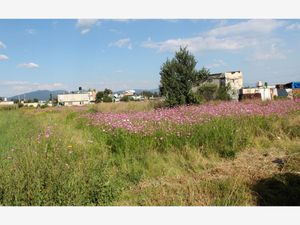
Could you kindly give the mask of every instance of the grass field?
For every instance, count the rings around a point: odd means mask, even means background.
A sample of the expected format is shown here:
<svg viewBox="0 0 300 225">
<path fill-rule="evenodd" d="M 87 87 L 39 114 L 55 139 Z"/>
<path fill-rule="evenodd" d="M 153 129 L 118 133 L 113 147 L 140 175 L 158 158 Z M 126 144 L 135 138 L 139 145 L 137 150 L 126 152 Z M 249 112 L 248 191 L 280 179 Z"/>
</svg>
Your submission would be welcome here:
<svg viewBox="0 0 300 225">
<path fill-rule="evenodd" d="M 219 102 L 206 105 L 201 108 L 192 106 L 173 110 L 154 110 L 155 104 L 150 102 L 106 103 L 80 108 L 76 107 L 72 108 L 65 107 L 40 109 L 26 108 L 0 110 L 0 205 L 176 205 L 220 205 L 224 206 L 235 205 L 300 205 L 300 103 L 277 100 L 276 102 L 258 103 L 254 106 L 249 103 L 238 103 L 226 105 Z M 230 113 L 242 108 L 244 113 Z M 250 112 L 252 108 L 256 111 Z"/>
</svg>

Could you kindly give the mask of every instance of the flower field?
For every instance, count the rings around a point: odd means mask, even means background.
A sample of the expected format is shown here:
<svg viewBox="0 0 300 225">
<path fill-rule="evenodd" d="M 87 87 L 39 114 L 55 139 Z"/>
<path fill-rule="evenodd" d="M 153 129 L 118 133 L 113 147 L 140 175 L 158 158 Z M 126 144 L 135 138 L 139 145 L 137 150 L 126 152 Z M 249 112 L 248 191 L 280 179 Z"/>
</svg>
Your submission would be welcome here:
<svg viewBox="0 0 300 225">
<path fill-rule="evenodd" d="M 0 204 L 9 206 L 54 205 L 110 205 L 222 205 L 300 205 L 299 193 L 300 151 L 300 102 L 285 100 L 278 100 L 270 102 L 214 102 L 201 105 L 182 106 L 175 108 L 155 108 L 151 102 L 103 103 L 87 107 L 64 107 L 39 109 L 29 108 L 0 110 Z"/>
<path fill-rule="evenodd" d="M 148 112 L 138 112 L 124 113 L 104 112 L 92 113 L 82 116 L 90 119 L 89 125 L 101 126 L 109 132 L 118 128 L 123 129 L 129 132 L 136 133 L 150 134 L 159 129 L 165 129 L 170 132 L 175 131 L 178 125 L 191 125 L 203 123 L 210 121 L 212 118 L 221 117 L 227 117 L 231 116 L 235 117 L 246 116 L 258 116 L 279 115 L 283 115 L 296 110 L 300 110 L 300 104 L 291 100 L 284 100 L 280 101 L 271 101 L 266 103 L 258 102 L 224 102 L 205 104 L 198 106 L 184 106 L 166 109 L 159 109 Z"/>
</svg>

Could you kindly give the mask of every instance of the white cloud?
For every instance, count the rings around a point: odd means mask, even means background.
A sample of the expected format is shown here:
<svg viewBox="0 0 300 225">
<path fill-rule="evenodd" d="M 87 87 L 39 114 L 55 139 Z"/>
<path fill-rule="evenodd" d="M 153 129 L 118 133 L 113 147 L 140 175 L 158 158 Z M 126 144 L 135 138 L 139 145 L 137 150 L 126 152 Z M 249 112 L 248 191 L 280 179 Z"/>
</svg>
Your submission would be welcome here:
<svg viewBox="0 0 300 225">
<path fill-rule="evenodd" d="M 265 34 L 269 33 L 278 28 L 284 24 L 284 22 L 275 20 L 261 20 L 255 19 L 253 20 L 248 20 L 244 22 L 240 22 L 232 25 L 223 26 L 213 29 L 208 32 L 208 35 L 215 36 L 220 36 L 235 35 L 246 34 L 250 35 Z"/>
<path fill-rule="evenodd" d="M 81 29 L 81 34 L 85 34 L 89 32 L 91 30 L 89 29 L 83 29 L 82 31 Z"/>
<path fill-rule="evenodd" d="M 120 48 L 125 47 L 126 47 L 131 50 L 132 48 L 132 46 L 130 38 L 123 38 L 125 39 L 121 39 L 113 43 L 110 43 L 109 46 L 115 46 Z"/>
<path fill-rule="evenodd" d="M 8 56 L 4 55 L 5 54 L 0 54 L 0 61 L 8 60 L 9 59 Z"/>
<path fill-rule="evenodd" d="M 236 23 L 237 24 L 219 27 L 212 29 L 207 32 L 195 37 L 188 38 L 184 38 L 170 39 L 165 41 L 159 42 L 153 42 L 150 38 L 145 42 L 142 43 L 142 47 L 156 49 L 160 52 L 175 51 L 181 46 L 188 46 L 189 50 L 193 52 L 198 52 L 206 50 L 237 50 L 256 45 L 261 41 L 258 39 L 265 35 L 270 33 L 277 28 L 283 25 L 283 22 L 274 20 L 248 20 L 248 21 Z"/>
<path fill-rule="evenodd" d="M 235 38 L 225 38 L 207 37 L 203 37 L 199 36 L 197 37 L 180 39 L 171 39 L 161 42 L 153 42 L 150 38 L 145 42 L 142 43 L 142 47 L 149 48 L 157 49 L 160 52 L 166 52 L 170 51 L 173 52 L 179 49 L 180 46 L 188 46 L 188 49 L 193 52 L 200 52 L 206 50 L 237 50 L 245 47 L 247 44 L 246 40 L 237 37 Z"/>
<path fill-rule="evenodd" d="M 36 34 L 36 30 L 34 29 L 26 29 L 25 31 L 26 33 L 31 35 Z"/>
<path fill-rule="evenodd" d="M 18 65 L 18 67 L 21 67 L 30 69 L 34 69 L 39 68 L 39 65 L 35 63 L 29 62 L 31 63 L 23 63 Z"/>
<path fill-rule="evenodd" d="M 300 23 L 294 23 L 292 24 L 291 24 L 285 28 L 288 30 L 299 30 L 300 28 Z"/>
<path fill-rule="evenodd" d="M 93 27 L 100 24 L 99 20 L 95 19 L 78 19 L 76 25 L 76 27 L 80 29 L 81 30 L 81 34 L 85 34 L 89 32 L 92 28 Z"/>
<path fill-rule="evenodd" d="M 224 66 L 227 66 L 227 62 L 226 64 L 223 60 L 219 59 L 220 60 L 214 60 L 214 62 L 213 63 L 208 65 L 207 68 L 212 69 L 212 68 L 216 68 Z"/>
<path fill-rule="evenodd" d="M 2 42 L 0 40 L 0 50 L 1 48 L 4 49 L 6 48 L 6 45 Z"/>
<path fill-rule="evenodd" d="M 264 49 L 260 49 L 254 53 L 253 57 L 251 58 L 254 60 L 264 60 L 281 59 L 285 59 L 287 51 L 285 52 L 280 50 L 277 44 L 273 43 L 268 48 Z"/>
<path fill-rule="evenodd" d="M 187 46 L 191 52 L 196 53 L 206 51 L 219 51 L 242 52 L 242 50 L 249 49 L 248 53 L 253 54 L 252 59 L 281 59 L 285 58 L 285 51 L 280 48 L 282 40 L 273 37 L 273 31 L 283 26 L 286 23 L 281 21 L 267 19 L 269 20 L 250 20 L 239 22 L 234 24 L 228 25 L 228 21 L 223 25 L 219 23 L 216 28 L 214 28 L 206 32 L 193 37 L 170 39 L 159 42 L 152 41 L 151 38 L 141 44 L 142 47 L 155 49 L 159 52 L 173 52 L 178 50 L 180 46 Z"/>
</svg>

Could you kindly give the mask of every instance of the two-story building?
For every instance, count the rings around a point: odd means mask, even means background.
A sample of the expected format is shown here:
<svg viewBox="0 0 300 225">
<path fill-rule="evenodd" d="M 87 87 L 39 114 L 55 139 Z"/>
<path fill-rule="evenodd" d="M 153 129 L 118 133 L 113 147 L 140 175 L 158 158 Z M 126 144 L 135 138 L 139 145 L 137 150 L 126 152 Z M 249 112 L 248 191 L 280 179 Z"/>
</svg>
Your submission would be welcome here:
<svg viewBox="0 0 300 225">
<path fill-rule="evenodd" d="M 238 100 L 239 98 L 239 92 L 242 87 L 243 89 L 243 75 L 241 71 L 228 71 L 230 72 L 217 73 L 209 75 L 209 76 L 206 81 L 199 85 L 210 84 L 214 84 L 218 87 L 230 85 L 231 89 L 229 93 L 227 93 L 231 96 L 232 100 Z M 196 86 L 191 90 L 196 91 L 199 86 Z"/>
<path fill-rule="evenodd" d="M 82 105 L 91 104 L 95 102 L 96 98 L 96 91 L 89 91 L 87 92 L 70 93 L 64 94 L 60 94 L 57 96 L 59 105 L 72 106 L 78 106 Z"/>
</svg>

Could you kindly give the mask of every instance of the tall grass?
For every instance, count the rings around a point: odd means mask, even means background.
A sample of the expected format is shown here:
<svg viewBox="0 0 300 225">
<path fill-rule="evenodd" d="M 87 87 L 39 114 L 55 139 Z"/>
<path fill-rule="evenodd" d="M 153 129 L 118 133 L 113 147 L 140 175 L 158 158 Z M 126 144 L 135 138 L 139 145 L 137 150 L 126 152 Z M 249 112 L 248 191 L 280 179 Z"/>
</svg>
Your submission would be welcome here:
<svg viewBox="0 0 300 225">
<path fill-rule="evenodd" d="M 18 108 L 18 105 L 14 104 L 15 105 L 0 105 L 0 111 L 3 110 L 14 110 Z"/>
<path fill-rule="evenodd" d="M 255 204 L 250 188 L 241 177 L 221 179 L 196 179 L 199 173 L 213 168 L 218 162 L 231 161 L 241 152 L 251 148 L 269 148 L 276 147 L 278 139 L 290 142 L 299 140 L 300 135 L 298 122 L 300 117 L 299 111 L 285 116 L 253 116 L 218 118 L 213 119 L 207 123 L 190 126 L 181 126 L 180 131 L 191 135 L 185 136 L 158 130 L 154 134 L 147 135 L 130 133 L 120 130 L 109 133 L 98 127 L 88 125 L 87 120 L 79 116 L 85 112 L 68 109 L 60 110 L 44 110 L 26 109 L 11 111 L 0 111 L 0 205 L 7 205 L 248 205 Z M 135 104 L 123 106 L 121 102 L 116 104 L 96 106 L 96 110 L 111 110 L 113 106 L 115 111 L 151 110 L 150 103 Z"/>
</svg>

